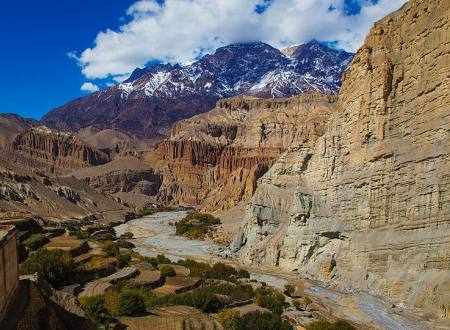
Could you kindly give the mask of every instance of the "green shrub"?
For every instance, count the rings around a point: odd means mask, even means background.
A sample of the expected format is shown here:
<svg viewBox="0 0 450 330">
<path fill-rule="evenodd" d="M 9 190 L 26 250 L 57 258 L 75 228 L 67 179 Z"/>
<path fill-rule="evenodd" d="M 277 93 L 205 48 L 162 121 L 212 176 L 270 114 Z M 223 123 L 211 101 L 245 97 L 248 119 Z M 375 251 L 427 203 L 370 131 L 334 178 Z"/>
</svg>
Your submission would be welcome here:
<svg viewBox="0 0 450 330">
<path fill-rule="evenodd" d="M 230 309 L 224 309 L 224 310 L 220 312 L 217 316 L 217 321 L 223 326 L 224 330 L 237 330 L 239 325 L 240 317 L 240 313 L 237 311 Z"/>
<path fill-rule="evenodd" d="M 108 311 L 105 303 L 105 299 L 101 296 L 94 296 L 90 297 L 80 298 L 80 302 L 88 317 L 97 323 L 102 323 L 108 316 Z"/>
<path fill-rule="evenodd" d="M 282 330 L 291 330 L 294 328 L 285 320 L 283 320 L 279 314 L 274 313 L 254 311 L 246 314 L 241 317 L 238 323 L 238 330 L 275 330 L 273 329 Z"/>
<path fill-rule="evenodd" d="M 67 284 L 74 274 L 75 268 L 75 263 L 70 254 L 61 250 L 51 250 L 41 249 L 30 255 L 28 259 L 20 266 L 20 274 L 33 274 L 37 272 L 41 274 L 46 278 L 48 282 L 57 287 Z"/>
<path fill-rule="evenodd" d="M 238 278 L 250 278 L 250 274 L 247 270 L 243 269 L 239 269 L 237 275 Z"/>
<path fill-rule="evenodd" d="M 82 240 L 86 240 L 90 238 L 90 236 L 89 232 L 85 231 L 76 230 L 74 231 L 69 231 L 69 235 L 72 236 L 77 237 L 77 238 Z"/>
<path fill-rule="evenodd" d="M 209 264 L 195 261 L 191 259 L 187 259 L 185 260 L 181 260 L 177 262 L 178 264 L 189 268 L 190 272 L 190 276 L 195 277 L 207 278 L 212 279 L 219 279 L 233 282 L 237 278 L 251 276 L 248 272 L 244 270 L 237 270 L 233 267 L 227 265 L 223 263 L 216 263 L 211 267 Z"/>
<path fill-rule="evenodd" d="M 33 250 L 38 249 L 50 241 L 42 234 L 33 234 L 25 240 L 23 242 L 24 246 L 28 249 Z"/>
<path fill-rule="evenodd" d="M 171 260 L 164 255 L 157 255 L 157 257 L 144 257 L 144 260 L 149 263 L 156 268 L 158 265 L 159 264 L 171 264 L 172 262 Z"/>
<path fill-rule="evenodd" d="M 161 276 L 166 277 L 171 277 L 176 276 L 176 272 L 175 271 L 172 267 L 165 265 L 160 269 L 161 273 Z"/>
<path fill-rule="evenodd" d="M 116 266 L 119 268 L 123 268 L 129 265 L 130 260 L 131 262 L 131 258 L 130 254 L 122 254 L 118 253 L 116 257 Z"/>
<path fill-rule="evenodd" d="M 115 256 L 119 253 L 119 249 L 117 245 L 113 242 L 111 241 L 106 241 L 102 249 L 108 256 Z"/>
<path fill-rule="evenodd" d="M 255 289 L 255 303 L 262 307 L 268 308 L 273 312 L 277 314 L 282 314 L 285 303 L 285 299 L 284 295 L 277 291 L 273 289 L 265 287 Z"/>
<path fill-rule="evenodd" d="M 146 311 L 145 301 L 143 296 L 140 293 L 133 290 L 126 290 L 119 294 L 118 301 L 118 308 L 117 308 L 119 315 L 124 316 L 138 316 L 144 314 Z"/>
<path fill-rule="evenodd" d="M 338 320 L 337 322 L 331 323 L 327 321 L 315 321 L 311 323 L 307 326 L 307 330 L 351 330 L 355 329 L 354 327 L 345 321 L 341 320 Z"/>
<path fill-rule="evenodd" d="M 196 211 L 192 211 L 187 214 L 186 217 L 179 221 L 175 224 L 176 228 L 176 235 L 184 235 L 189 238 L 194 239 L 203 238 L 209 230 L 211 226 L 220 224 L 220 219 L 215 217 L 210 214 L 203 213 Z"/>
</svg>

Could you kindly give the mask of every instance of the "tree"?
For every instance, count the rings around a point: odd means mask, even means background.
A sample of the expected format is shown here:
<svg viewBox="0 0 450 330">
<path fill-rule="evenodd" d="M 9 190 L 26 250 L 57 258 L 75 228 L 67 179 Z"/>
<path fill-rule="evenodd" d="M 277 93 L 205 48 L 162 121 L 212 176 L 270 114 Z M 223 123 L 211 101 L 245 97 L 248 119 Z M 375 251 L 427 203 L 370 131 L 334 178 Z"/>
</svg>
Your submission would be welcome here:
<svg viewBox="0 0 450 330">
<path fill-rule="evenodd" d="M 217 315 L 217 319 L 219 323 L 223 326 L 225 330 L 237 330 L 239 325 L 240 316 L 240 312 L 230 309 L 225 309 Z"/>
<path fill-rule="evenodd" d="M 82 298 L 80 301 L 84 310 L 89 318 L 98 323 L 103 322 L 108 316 L 108 311 L 106 307 L 105 300 L 102 296 L 94 296 L 90 297 Z"/>
<path fill-rule="evenodd" d="M 20 274 L 28 274 L 39 273 L 45 277 L 48 282 L 57 287 L 65 285 L 72 276 L 75 270 L 75 263 L 70 254 L 61 250 L 51 250 L 41 249 L 30 255 L 28 259 L 20 266 Z"/>
<path fill-rule="evenodd" d="M 171 277 L 176 276 L 176 274 L 175 270 L 171 267 L 167 265 L 161 267 L 161 276 L 166 277 Z"/>
<path fill-rule="evenodd" d="M 132 290 L 126 290 L 119 295 L 118 302 L 118 314 L 125 316 L 138 316 L 143 314 L 146 312 L 146 308 L 144 298 L 141 294 Z"/>
</svg>

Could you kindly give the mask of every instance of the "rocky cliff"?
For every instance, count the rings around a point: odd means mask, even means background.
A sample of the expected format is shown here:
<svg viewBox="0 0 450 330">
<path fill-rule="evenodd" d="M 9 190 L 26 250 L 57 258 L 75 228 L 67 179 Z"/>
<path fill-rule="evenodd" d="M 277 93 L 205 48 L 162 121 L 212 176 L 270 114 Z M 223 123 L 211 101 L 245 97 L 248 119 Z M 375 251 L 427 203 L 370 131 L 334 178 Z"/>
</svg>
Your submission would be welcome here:
<svg viewBox="0 0 450 330">
<path fill-rule="evenodd" d="M 241 233 L 235 242 L 234 248 L 239 250 L 241 260 L 247 263 L 275 265 L 346 288 L 369 291 L 433 311 L 444 317 L 450 317 L 450 158 L 449 133 L 450 129 L 449 28 L 449 2 L 442 0 L 411 0 L 400 9 L 375 24 L 345 74 L 336 112 L 328 124 L 326 133 L 319 138 L 314 148 L 302 145 L 292 146 L 261 179 L 247 210 Z"/>
<path fill-rule="evenodd" d="M 303 142 L 310 146 L 324 131 L 324 126 L 335 107 L 335 97 L 316 94 L 305 94 L 289 98 L 267 100 L 249 97 L 237 97 L 218 101 L 215 109 L 208 112 L 177 123 L 173 126 L 171 136 L 157 146 L 156 150 L 146 158 L 152 167 L 157 168 L 163 179 L 157 198 L 160 201 L 185 204 L 206 205 L 210 210 L 228 209 L 251 197 L 256 187 L 256 180 L 263 175 L 277 158 L 292 144 Z"/>
<path fill-rule="evenodd" d="M 17 133 L 10 143 L 5 144 L 0 153 L 0 157 L 16 164 L 34 171 L 39 171 L 47 173 L 65 173 L 74 169 L 88 166 L 104 164 L 110 160 L 108 155 L 88 145 L 75 136 L 67 133 L 57 132 L 41 126 L 42 127 L 32 127 Z"/>
</svg>

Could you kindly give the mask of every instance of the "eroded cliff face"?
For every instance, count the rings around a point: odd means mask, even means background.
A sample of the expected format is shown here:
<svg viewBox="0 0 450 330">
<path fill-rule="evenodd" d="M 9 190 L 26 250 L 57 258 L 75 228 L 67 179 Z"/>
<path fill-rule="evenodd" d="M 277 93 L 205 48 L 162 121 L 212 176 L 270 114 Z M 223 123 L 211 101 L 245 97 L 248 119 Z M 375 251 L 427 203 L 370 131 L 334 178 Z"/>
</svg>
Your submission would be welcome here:
<svg viewBox="0 0 450 330">
<path fill-rule="evenodd" d="M 239 251 L 241 260 L 248 263 L 275 265 L 346 288 L 366 290 L 433 311 L 444 317 L 449 317 L 450 301 L 450 157 L 449 134 L 450 129 L 449 30 L 449 2 L 436 0 L 412 1 L 374 25 L 345 75 L 338 103 L 338 110 L 332 117 L 325 133 L 311 150 L 308 146 L 297 145 L 288 150 L 261 179 L 247 210 L 241 233 L 233 247 Z"/>
<path fill-rule="evenodd" d="M 54 131 L 44 127 L 33 127 L 17 134 L 11 142 L 5 145 L 1 151 L 0 157 L 30 170 L 57 174 L 66 173 L 74 169 L 89 166 L 105 164 L 110 160 L 108 155 L 88 145 L 75 136 L 70 134 Z"/>
<path fill-rule="evenodd" d="M 170 138 L 159 144 L 154 152 L 146 158 L 152 167 L 158 169 L 163 178 L 157 197 L 158 201 L 206 206 L 210 210 L 222 210 L 231 208 L 239 203 L 250 199 L 256 187 L 256 181 L 269 169 L 272 164 L 290 145 L 302 142 L 307 145 L 312 145 L 317 138 L 323 134 L 325 125 L 330 115 L 335 109 L 335 97 L 316 94 L 304 94 L 300 96 L 284 99 L 266 100 L 248 97 L 238 97 L 218 101 L 215 109 L 209 112 L 177 123 L 173 126 Z"/>
</svg>

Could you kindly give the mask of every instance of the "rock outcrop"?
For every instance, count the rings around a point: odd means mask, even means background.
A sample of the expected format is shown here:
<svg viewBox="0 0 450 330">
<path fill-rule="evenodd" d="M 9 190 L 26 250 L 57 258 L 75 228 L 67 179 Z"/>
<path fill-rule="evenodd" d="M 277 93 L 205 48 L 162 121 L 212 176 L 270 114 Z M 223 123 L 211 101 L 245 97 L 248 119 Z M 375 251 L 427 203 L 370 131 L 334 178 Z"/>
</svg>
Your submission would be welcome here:
<svg viewBox="0 0 450 330">
<path fill-rule="evenodd" d="M 163 178 L 162 184 L 157 196 L 158 201 L 184 204 L 205 205 L 210 210 L 221 210 L 228 209 L 251 197 L 256 187 L 256 182 L 268 169 L 277 158 L 292 144 L 301 143 L 312 145 L 317 138 L 323 134 L 325 125 L 330 115 L 334 111 L 336 97 L 317 94 L 302 94 L 304 95 L 288 98 L 267 100 L 249 97 L 237 97 L 218 101 L 215 110 L 178 122 L 173 126 L 170 138 L 160 143 L 147 159 L 151 166 L 157 169 Z"/>
<path fill-rule="evenodd" d="M 155 197 L 160 189 L 162 179 L 160 175 L 156 174 L 154 170 L 141 160 L 134 157 L 128 156 L 126 157 L 114 160 L 104 165 L 90 167 L 77 170 L 70 174 L 83 181 L 90 186 L 107 194 L 112 195 L 133 206 L 141 206 L 155 201 Z"/>
<path fill-rule="evenodd" d="M 450 306 L 450 100 L 449 55 L 450 49 L 449 2 L 441 0 L 411 0 L 400 9 L 375 24 L 345 74 L 336 112 L 328 124 L 326 133 L 318 139 L 315 147 L 297 145 L 288 150 L 261 179 L 247 210 L 241 234 L 237 237 L 234 247 L 239 250 L 241 260 L 247 263 L 275 265 L 346 288 L 369 291 L 427 309 L 448 318 Z"/>
<path fill-rule="evenodd" d="M 5 144 L 0 153 L 0 157 L 9 161 L 15 163 L 19 166 L 35 171 L 40 171 L 46 173 L 66 173 L 74 169 L 89 166 L 104 164 L 110 160 L 108 155 L 88 145 L 75 136 L 67 133 L 54 131 L 42 126 L 32 128 L 19 132 L 10 143 Z"/>
</svg>

